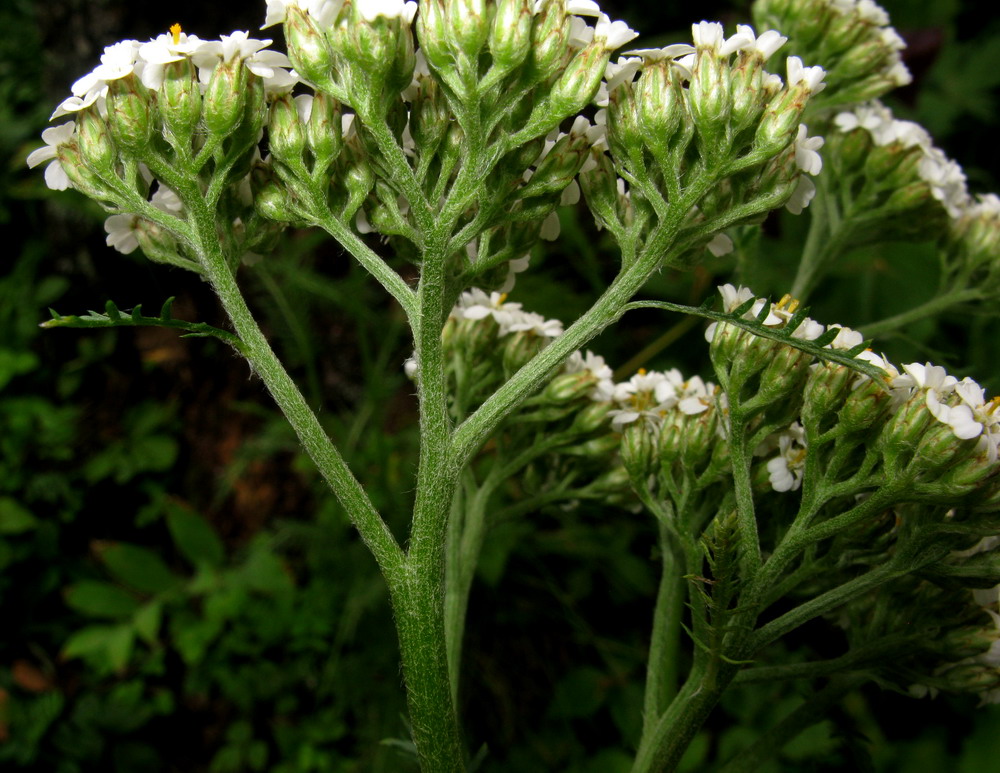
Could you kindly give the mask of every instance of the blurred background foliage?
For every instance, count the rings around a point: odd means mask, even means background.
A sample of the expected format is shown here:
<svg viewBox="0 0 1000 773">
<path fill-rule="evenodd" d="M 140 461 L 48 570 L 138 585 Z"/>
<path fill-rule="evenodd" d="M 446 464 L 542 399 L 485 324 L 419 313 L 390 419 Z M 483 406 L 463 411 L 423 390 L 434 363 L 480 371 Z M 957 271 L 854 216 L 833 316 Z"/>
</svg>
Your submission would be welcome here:
<svg viewBox="0 0 1000 773">
<path fill-rule="evenodd" d="M 176 21 L 203 38 L 260 25 L 264 4 L 232 6 L 178 0 L 164 7 L 113 0 L 6 0 L 0 6 L 0 218 L 7 244 L 0 279 L 0 769 L 43 773 L 195 771 L 362 772 L 411 770 L 395 641 L 384 590 L 375 567 L 257 381 L 220 343 L 156 330 L 100 332 L 38 330 L 49 306 L 73 314 L 106 302 L 154 308 L 173 295 L 176 316 L 224 326 L 212 295 L 198 278 L 105 247 L 101 211 L 77 193 L 54 193 L 23 165 L 52 108 L 112 41 L 155 36 Z M 607 773 L 627 770 L 639 729 L 645 654 L 655 581 L 653 525 L 624 512 L 584 508 L 539 512 L 499 527 L 487 544 L 470 611 L 462 710 L 471 744 L 490 746 L 485 771 Z M 312 233 L 291 232 L 275 253 L 242 270 L 248 295 L 309 399 L 397 533 L 403 533 L 412 487 L 415 405 L 401 366 L 409 352 L 402 317 L 336 246 Z M 905 59 L 917 79 L 892 100 L 898 114 L 920 121 L 965 168 L 974 193 L 999 190 L 1000 146 L 994 141 L 1000 90 L 1000 17 L 982 6 L 950 0 L 927 4 L 884 2 L 910 46 Z M 985 771 L 1000 755 L 1000 710 L 955 697 L 916 703 L 872 688 L 849 698 L 834 717 L 797 740 L 767 771 Z M 894 312 L 933 292 L 934 254 L 921 245 L 901 244 L 847 257 L 814 302 L 816 319 L 856 326 Z M 537 252 L 514 294 L 526 308 L 569 321 L 613 276 L 614 248 L 579 212 L 563 211 L 563 239 Z M 787 289 L 806 223 L 784 214 L 768 221 L 749 265 L 720 260 L 685 275 L 664 271 L 646 290 L 653 297 L 699 303 L 735 271 L 759 293 L 779 295 Z M 1000 392 L 996 314 L 958 315 L 925 322 L 879 344 L 894 361 L 931 358 Z M 701 324 L 653 313 L 632 315 L 593 346 L 628 377 L 639 365 L 707 374 Z M 784 687 L 734 690 L 692 746 L 684 770 L 707 771 L 785 713 L 797 698 Z M 746 2 L 646 3 L 603 3 L 606 11 L 644 32 L 643 46 L 689 39 L 689 24 L 702 18 L 747 22 Z"/>
</svg>

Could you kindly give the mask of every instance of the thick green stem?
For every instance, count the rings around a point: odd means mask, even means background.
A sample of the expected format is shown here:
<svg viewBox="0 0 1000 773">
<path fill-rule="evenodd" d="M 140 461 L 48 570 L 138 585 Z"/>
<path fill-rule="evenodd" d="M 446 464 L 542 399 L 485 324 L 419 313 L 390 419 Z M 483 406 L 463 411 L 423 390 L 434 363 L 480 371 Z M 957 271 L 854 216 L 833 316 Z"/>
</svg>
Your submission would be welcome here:
<svg viewBox="0 0 1000 773">
<path fill-rule="evenodd" d="M 737 671 L 737 666 L 715 662 L 700 673 L 692 673 L 671 704 L 654 725 L 652 731 L 644 734 L 632 767 L 632 773 L 665 773 L 675 770 L 687 748 L 714 708 Z"/>
<path fill-rule="evenodd" d="M 271 348 L 248 307 L 222 252 L 216 236 L 214 214 L 205 205 L 198 207 L 200 192 L 185 199 L 194 218 L 194 233 L 205 274 L 211 283 L 245 348 L 245 355 L 253 369 L 260 377 L 293 428 L 308 453 L 346 511 L 364 541 L 375 557 L 390 587 L 402 578 L 404 554 L 391 533 L 293 381 Z"/>
<path fill-rule="evenodd" d="M 683 579 L 684 563 L 677 555 L 667 525 L 659 523 L 659 544 L 662 564 L 660 581 L 655 606 L 651 642 L 649 651 L 643 711 L 644 732 L 648 731 L 676 694 L 678 685 L 681 620 L 684 607 L 685 583 Z"/>
</svg>

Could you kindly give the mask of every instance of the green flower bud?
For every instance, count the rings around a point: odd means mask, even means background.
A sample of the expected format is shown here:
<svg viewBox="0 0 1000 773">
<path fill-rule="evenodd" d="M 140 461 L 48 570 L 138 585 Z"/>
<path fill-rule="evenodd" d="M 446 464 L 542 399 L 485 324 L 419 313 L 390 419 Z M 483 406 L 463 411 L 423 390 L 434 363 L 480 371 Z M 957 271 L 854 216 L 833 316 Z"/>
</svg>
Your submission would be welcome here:
<svg viewBox="0 0 1000 773">
<path fill-rule="evenodd" d="M 549 97 L 550 115 L 560 119 L 576 114 L 592 101 L 597 92 L 611 54 L 600 41 L 595 41 L 574 56 L 565 68 L 552 88 Z"/>
<path fill-rule="evenodd" d="M 979 663 L 972 662 L 957 665 L 947 670 L 943 676 L 948 689 L 959 692 L 980 693 L 990 692 L 1000 687 L 1000 672 L 994 667 Z"/>
<path fill-rule="evenodd" d="M 284 31 L 289 60 L 302 78 L 319 86 L 330 80 L 334 71 L 333 56 L 326 38 L 306 11 L 294 4 L 289 4 L 286 8 L 286 16 Z"/>
<path fill-rule="evenodd" d="M 611 93 L 607 110 L 607 141 L 613 155 L 620 163 L 630 166 L 630 158 L 641 155 L 643 151 L 644 137 L 643 127 L 640 117 L 637 96 L 631 83 L 623 83 Z M 615 197 L 617 201 L 617 191 Z"/>
<path fill-rule="evenodd" d="M 346 146 L 351 152 L 343 154 L 346 158 L 346 166 L 339 175 L 335 175 L 347 196 L 347 200 L 339 213 L 342 220 L 353 218 L 375 184 L 375 176 L 366 157 L 353 142 Z"/>
<path fill-rule="evenodd" d="M 102 177 L 115 177 L 115 166 L 118 160 L 118 153 L 108 131 L 108 127 L 94 107 L 79 111 L 76 128 L 80 154 L 91 169 Z"/>
<path fill-rule="evenodd" d="M 788 345 L 769 342 L 770 356 L 766 357 L 766 365 L 761 374 L 758 395 L 765 396 L 772 400 L 782 399 L 801 392 L 802 387 L 809 373 L 809 368 L 812 362 L 812 356 Z"/>
<path fill-rule="evenodd" d="M 117 144 L 124 149 L 135 152 L 141 151 L 147 146 L 152 132 L 152 101 L 148 90 L 134 74 L 110 82 L 107 98 L 108 120 L 108 127 Z"/>
<path fill-rule="evenodd" d="M 284 94 L 276 98 L 272 104 L 268 126 L 268 137 L 269 147 L 274 156 L 280 160 L 293 166 L 302 162 L 302 155 L 306 145 L 306 138 L 300 119 L 297 108 L 290 95 Z"/>
<path fill-rule="evenodd" d="M 300 219 L 293 211 L 288 192 L 284 185 L 277 180 L 271 169 L 262 166 L 255 169 L 251 175 L 251 186 L 255 211 L 262 217 L 268 220 L 284 223 L 294 222 Z"/>
<path fill-rule="evenodd" d="M 569 49 L 570 24 L 563 2 L 544 3 L 541 11 L 535 18 L 532 33 L 531 55 L 529 64 L 532 80 L 543 81 L 555 73 Z"/>
<path fill-rule="evenodd" d="M 630 477 L 639 486 L 644 486 L 647 478 L 653 470 L 656 458 L 656 450 L 653 435 L 644 420 L 640 419 L 625 426 L 621 438 L 620 454 L 622 462 Z"/>
<path fill-rule="evenodd" d="M 417 34 L 419 45 L 428 63 L 435 69 L 441 71 L 448 71 L 454 67 L 454 58 L 448 44 L 448 20 L 443 0 L 422 0 L 417 15 Z"/>
<path fill-rule="evenodd" d="M 608 416 L 613 407 L 609 402 L 591 402 L 576 414 L 571 427 L 571 432 L 583 434 L 588 434 L 608 426 Z"/>
<path fill-rule="evenodd" d="M 195 67 L 188 57 L 165 65 L 163 82 L 160 88 L 158 102 L 160 113 L 168 130 L 184 143 L 189 143 L 201 116 L 202 100 Z"/>
<path fill-rule="evenodd" d="M 178 243 L 173 234 L 153 222 L 138 217 L 134 229 L 134 233 L 141 249 L 148 259 L 157 262 L 176 265 L 178 256 Z"/>
<path fill-rule="evenodd" d="M 585 135 L 571 133 L 560 138 L 541 162 L 528 182 L 519 190 L 519 197 L 523 198 L 561 193 L 572 181 L 585 162 L 591 146 Z"/>
<path fill-rule="evenodd" d="M 591 158 L 596 161 L 596 167 L 579 175 L 579 183 L 589 208 L 601 228 L 610 227 L 621 222 L 619 206 L 618 178 L 610 159 L 606 154 L 594 148 L 591 152 Z"/>
<path fill-rule="evenodd" d="M 716 56 L 711 50 L 702 49 L 697 52 L 697 56 L 688 90 L 688 101 L 697 132 L 703 139 L 708 148 L 714 149 L 720 147 L 724 140 L 731 110 L 731 74 L 728 62 Z"/>
<path fill-rule="evenodd" d="M 595 386 L 596 382 L 591 374 L 587 372 L 578 372 L 576 373 L 562 373 L 554 377 L 546 387 L 542 394 L 543 399 L 559 405 L 568 403 L 586 396 Z"/>
<path fill-rule="evenodd" d="M 313 154 L 314 168 L 327 168 L 339 155 L 343 147 L 341 109 L 337 101 L 324 92 L 317 92 L 313 99 L 309 119 L 305 129 L 309 147 Z"/>
<path fill-rule="evenodd" d="M 451 124 L 451 115 L 446 98 L 439 84 L 434 78 L 421 78 L 416 96 L 411 104 L 410 123 L 411 134 L 419 152 L 433 154 L 447 133 Z"/>
<path fill-rule="evenodd" d="M 542 349 L 547 345 L 548 340 L 530 331 L 519 331 L 506 337 L 502 357 L 504 372 L 508 377 L 516 372 Z"/>
<path fill-rule="evenodd" d="M 111 189 L 86 165 L 76 140 L 59 145 L 56 157 L 68 177 L 72 187 L 99 201 L 115 201 L 116 197 Z"/>
<path fill-rule="evenodd" d="M 498 0 L 489 35 L 489 48 L 493 61 L 493 66 L 504 72 L 512 71 L 523 63 L 530 52 L 534 14 L 531 0 Z"/>
<path fill-rule="evenodd" d="M 243 117 L 247 101 L 248 81 L 248 73 L 241 59 L 235 58 L 228 62 L 223 62 L 216 66 L 205 92 L 203 104 L 205 123 L 211 133 L 224 136 L 232 133 L 239 125 Z"/>
<path fill-rule="evenodd" d="M 838 424 L 848 432 L 859 432 L 867 429 L 882 421 L 886 418 L 891 406 L 891 397 L 884 384 L 877 383 L 869 379 L 852 389 L 845 400 L 844 405 L 838 413 Z"/>
<path fill-rule="evenodd" d="M 856 372 L 845 366 L 824 362 L 815 364 L 810 370 L 803 392 L 803 423 L 807 425 L 813 424 L 820 425 L 829 416 L 841 408 L 854 380 L 857 376 Z"/>
<path fill-rule="evenodd" d="M 666 157 L 669 151 L 671 139 L 679 127 L 686 111 L 683 88 L 675 68 L 666 60 L 651 63 L 644 68 L 635 88 L 638 127 L 646 143 L 658 159 Z M 627 86 L 631 91 L 631 84 L 624 84 L 613 92 L 612 97 Z M 628 126 L 621 129 L 626 133 L 622 138 L 628 141 Z"/>
<path fill-rule="evenodd" d="M 473 67 L 477 66 L 479 55 L 485 44 L 490 31 L 490 27 L 487 16 L 486 4 L 484 0 L 445 0 L 444 11 L 447 39 L 453 51 L 462 55 Z"/>
</svg>

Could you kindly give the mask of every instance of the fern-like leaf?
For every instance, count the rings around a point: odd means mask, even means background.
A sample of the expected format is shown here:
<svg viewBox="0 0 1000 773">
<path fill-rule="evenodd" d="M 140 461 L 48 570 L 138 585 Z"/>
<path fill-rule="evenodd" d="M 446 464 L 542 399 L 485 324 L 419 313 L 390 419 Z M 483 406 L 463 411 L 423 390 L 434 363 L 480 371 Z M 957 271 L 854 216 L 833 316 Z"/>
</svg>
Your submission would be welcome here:
<svg viewBox="0 0 1000 773">
<path fill-rule="evenodd" d="M 842 350 L 825 348 L 840 332 L 835 328 L 830 328 L 817 338 L 811 341 L 795 338 L 792 333 L 805 321 L 808 310 L 805 306 L 797 310 L 783 327 L 770 327 L 763 324 L 771 309 L 770 304 L 765 304 L 755 319 L 747 319 L 742 316 L 753 306 L 756 299 L 751 299 L 728 313 L 712 309 L 713 301 L 709 300 L 697 307 L 661 301 L 638 301 L 627 304 L 625 310 L 644 308 L 655 308 L 697 316 L 738 327 L 754 335 L 776 341 L 798 349 L 821 360 L 842 365 L 875 379 L 877 383 L 885 383 L 885 372 L 871 363 L 856 359 L 856 355 L 870 347 L 870 341 L 865 341 L 849 350 Z"/>
<path fill-rule="evenodd" d="M 158 317 L 144 316 L 141 311 L 141 305 L 135 306 L 130 312 L 123 312 L 110 300 L 105 306 L 105 313 L 91 311 L 84 315 L 61 315 L 50 308 L 52 318 L 39 325 L 44 328 L 79 328 L 98 329 L 124 327 L 162 327 L 180 331 L 183 337 L 214 337 L 230 345 L 238 351 L 243 352 L 244 348 L 242 341 L 234 334 L 211 326 L 205 323 L 196 323 L 175 319 L 171 316 L 171 306 L 175 298 L 171 297 L 165 301 Z"/>
</svg>

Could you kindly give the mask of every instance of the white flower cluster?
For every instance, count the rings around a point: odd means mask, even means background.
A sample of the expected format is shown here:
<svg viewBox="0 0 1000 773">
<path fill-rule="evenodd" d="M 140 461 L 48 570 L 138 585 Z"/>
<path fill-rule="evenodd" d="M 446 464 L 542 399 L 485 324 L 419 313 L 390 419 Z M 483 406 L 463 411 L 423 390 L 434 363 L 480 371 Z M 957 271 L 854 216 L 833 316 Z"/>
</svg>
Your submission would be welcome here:
<svg viewBox="0 0 1000 773">
<path fill-rule="evenodd" d="M 613 430 L 621 431 L 625 425 L 641 420 L 650 428 L 659 428 L 673 412 L 689 416 L 704 413 L 713 407 L 721 396 L 717 387 L 711 382 L 705 382 L 698 375 L 686 380 L 677 368 L 661 372 L 641 370 L 627 381 L 616 383 L 610 378 L 602 379 L 591 396 L 595 401 L 612 403 L 617 406 L 609 412 Z"/>
<path fill-rule="evenodd" d="M 951 218 L 959 218 L 971 206 L 977 205 L 968 194 L 965 175 L 960 165 L 946 156 L 943 151 L 933 145 L 933 140 L 926 130 L 915 122 L 896 119 L 891 110 L 880 102 L 876 100 L 855 107 L 851 110 L 839 113 L 835 118 L 835 123 L 842 132 L 846 133 L 862 128 L 869 133 L 874 144 L 879 147 L 898 145 L 901 149 L 918 148 L 923 155 L 917 166 L 918 174 L 928 185 L 934 198 L 941 202 Z"/>
<path fill-rule="evenodd" d="M 975 451 L 987 464 L 993 465 L 1000 455 L 1000 396 L 987 401 L 982 387 L 970 378 L 959 379 L 949 375 L 943 367 L 925 363 L 910 363 L 898 368 L 887 359 L 868 349 L 855 354 L 855 358 L 874 366 L 884 373 L 883 382 L 889 392 L 891 410 L 897 411 L 905 404 L 922 403 L 934 420 L 949 427 L 957 441 L 978 439 Z M 773 488 L 777 491 L 796 490 L 801 483 L 806 445 L 801 425 L 794 424 L 757 452 L 766 454 L 777 445 L 780 454 L 767 464 Z M 787 296 L 776 304 L 755 296 L 750 289 L 727 284 L 718 288 L 723 300 L 723 309 L 729 314 L 752 300 L 752 304 L 742 317 L 749 320 L 758 318 L 767 305 L 768 312 L 762 324 L 777 328 L 786 325 L 798 305 Z M 853 350 L 864 342 L 861 333 L 833 323 L 829 328 L 838 330 L 837 336 L 825 347 L 845 351 Z M 792 333 L 793 337 L 805 340 L 816 340 L 828 329 L 807 316 Z M 719 323 L 712 322 L 706 330 L 706 340 L 713 342 Z M 851 384 L 855 390 L 870 379 L 859 373 Z"/>
<path fill-rule="evenodd" d="M 1000 396 L 986 401 L 983 388 L 975 381 L 967 377 L 960 381 L 947 373 L 943 367 L 925 363 L 911 363 L 903 366 L 903 373 L 892 378 L 891 385 L 894 390 L 905 390 L 907 398 L 923 395 L 927 409 L 937 421 L 950 427 L 956 438 L 966 440 L 978 438 L 977 452 L 985 456 L 990 464 L 997 462 L 1000 440 Z"/>
<path fill-rule="evenodd" d="M 134 74 L 148 89 L 157 90 L 162 83 L 165 65 L 188 58 L 197 67 L 202 90 L 206 87 L 216 66 L 240 58 L 248 70 L 262 79 L 268 92 L 286 92 L 299 81 L 286 56 L 279 52 L 265 49 L 273 41 L 250 39 L 247 32 L 237 31 L 216 40 L 202 40 L 196 36 L 183 33 L 177 25 L 171 31 L 145 43 L 134 40 L 121 41 L 105 48 L 100 65 L 74 83 L 71 89 L 72 95 L 57 107 L 49 120 L 72 114 L 93 106 L 103 115 L 107 114 L 106 98 L 110 83 Z M 76 122 L 70 122 L 44 130 L 41 136 L 46 145 L 34 151 L 27 157 L 27 166 L 33 168 L 47 161 L 51 162 L 45 170 L 46 185 L 53 190 L 65 190 L 70 187 L 70 180 L 57 158 L 59 147 L 73 143 L 76 135 Z"/>
<path fill-rule="evenodd" d="M 755 59 L 758 65 L 763 65 L 788 39 L 775 30 L 768 30 L 758 35 L 750 25 L 737 25 L 737 32 L 726 38 L 722 23 L 703 21 L 691 25 L 693 44 L 674 44 L 663 47 L 627 51 L 615 62 L 608 63 L 595 103 L 600 109 L 595 117 L 595 123 L 606 124 L 606 109 L 612 93 L 624 83 L 632 83 L 646 62 L 668 61 L 687 83 L 692 79 L 698 51 L 703 50 L 720 59 L 727 59 L 738 54 L 742 57 L 734 62 L 734 67 L 743 66 L 746 59 Z M 818 152 L 825 142 L 821 136 L 809 137 L 806 125 L 800 123 L 794 146 L 796 166 L 806 174 L 816 176 L 822 169 L 822 159 Z M 799 57 L 791 56 L 786 61 L 787 85 L 789 89 L 799 87 L 811 94 L 817 94 L 825 88 L 823 68 L 818 66 L 805 67 Z M 805 175 L 801 175 L 796 188 L 785 207 L 794 214 L 800 214 L 816 194 L 815 185 Z M 718 234 L 707 246 L 714 256 L 720 256 L 732 250 L 732 241 L 723 234 Z M 765 72 L 761 92 L 778 95 L 784 85 L 780 75 Z M 618 187 L 624 189 L 624 180 Z"/>
<path fill-rule="evenodd" d="M 147 88 L 155 90 L 162 84 L 165 65 L 188 58 L 198 68 L 199 80 L 203 87 L 207 85 L 215 68 L 221 63 L 241 59 L 248 70 L 262 79 L 267 91 L 288 91 L 298 80 L 285 54 L 266 49 L 273 41 L 252 39 L 246 31 L 236 31 L 217 40 L 203 40 L 194 35 L 188 35 L 175 26 L 171 32 L 160 35 L 144 44 L 134 40 L 125 40 L 107 47 L 101 57 L 101 64 L 91 72 L 76 81 L 71 88 L 72 96 L 62 102 L 53 114 L 52 119 L 75 112 L 94 104 L 100 106 L 108 91 L 109 83 L 135 73 Z"/>
<path fill-rule="evenodd" d="M 266 17 L 261 29 L 282 23 L 286 20 L 288 7 L 297 7 L 313 18 L 321 26 L 331 26 L 339 16 L 344 4 L 343 0 L 266 0 Z M 411 0 L 356 0 L 355 4 L 360 15 L 368 22 L 380 17 L 387 18 L 401 18 L 408 24 L 412 23 L 417 10 L 417 3 Z"/>
<path fill-rule="evenodd" d="M 499 329 L 498 333 L 500 337 L 519 332 L 529 332 L 544 338 L 555 338 L 562 334 L 563 328 L 561 321 L 554 319 L 548 319 L 537 313 L 524 311 L 520 303 L 507 302 L 505 293 L 495 292 L 488 294 L 476 287 L 463 293 L 450 315 L 455 320 L 479 320 L 490 318 L 495 321 Z"/>
<path fill-rule="evenodd" d="M 881 43 L 893 51 L 894 55 L 880 74 L 898 86 L 904 86 L 912 82 L 912 76 L 903 62 L 900 53 L 907 45 L 891 25 L 889 14 L 880 6 L 872 0 L 827 0 L 828 4 L 835 10 L 844 15 L 854 15 L 861 23 L 878 28 L 878 37 Z"/>
</svg>

